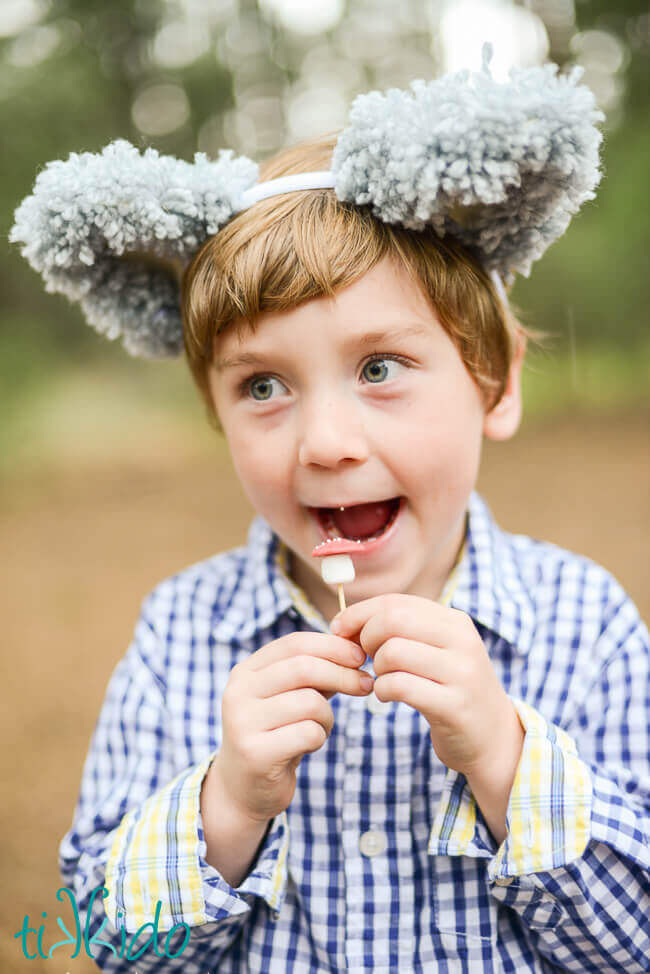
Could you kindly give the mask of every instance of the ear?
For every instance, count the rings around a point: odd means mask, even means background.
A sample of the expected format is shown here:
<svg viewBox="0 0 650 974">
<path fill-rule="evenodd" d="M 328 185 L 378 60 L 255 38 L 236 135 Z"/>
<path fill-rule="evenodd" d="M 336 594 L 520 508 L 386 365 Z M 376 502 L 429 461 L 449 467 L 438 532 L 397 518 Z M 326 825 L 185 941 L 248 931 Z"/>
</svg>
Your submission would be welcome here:
<svg viewBox="0 0 650 974">
<path fill-rule="evenodd" d="M 505 440 L 511 438 L 518 429 L 522 413 L 521 374 L 526 347 L 526 337 L 520 333 L 512 360 L 504 393 L 499 401 L 484 417 L 483 433 L 488 439 L 497 440 Z"/>
</svg>

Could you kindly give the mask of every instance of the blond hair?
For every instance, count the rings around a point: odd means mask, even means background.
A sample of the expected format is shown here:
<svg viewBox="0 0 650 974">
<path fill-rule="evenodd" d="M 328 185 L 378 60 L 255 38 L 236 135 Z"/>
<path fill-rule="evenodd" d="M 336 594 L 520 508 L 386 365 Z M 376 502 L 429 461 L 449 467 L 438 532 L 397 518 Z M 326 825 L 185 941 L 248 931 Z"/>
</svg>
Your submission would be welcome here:
<svg viewBox="0 0 650 974">
<path fill-rule="evenodd" d="M 204 399 L 211 424 L 220 429 L 209 387 L 208 373 L 214 358 L 216 339 L 229 325 L 255 330 L 260 313 L 288 311 L 309 300 L 334 293 L 359 279 L 384 257 L 390 257 L 403 267 L 423 292 L 482 393 L 486 408 L 492 408 L 503 395 L 515 347 L 520 336 L 539 341 L 544 334 L 524 328 L 511 311 L 504 307 L 487 272 L 466 249 L 449 237 L 440 240 L 434 231 L 415 231 L 381 222 L 366 207 L 340 202 L 331 188 L 287 193 L 262 200 L 239 214 L 204 244 L 184 274 L 182 308 L 185 351 L 192 375 Z M 336 133 L 283 150 L 260 166 L 260 181 L 296 173 L 330 168 Z"/>
</svg>

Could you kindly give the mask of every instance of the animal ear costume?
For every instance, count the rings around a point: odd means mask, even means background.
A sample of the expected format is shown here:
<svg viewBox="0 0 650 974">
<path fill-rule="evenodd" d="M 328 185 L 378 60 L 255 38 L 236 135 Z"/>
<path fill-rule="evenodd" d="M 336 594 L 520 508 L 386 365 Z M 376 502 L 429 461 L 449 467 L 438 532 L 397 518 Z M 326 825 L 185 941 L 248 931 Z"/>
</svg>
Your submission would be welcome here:
<svg viewBox="0 0 650 974">
<path fill-rule="evenodd" d="M 502 281 L 511 282 L 516 272 L 528 276 L 531 266 L 562 233 L 583 202 L 593 198 L 599 179 L 600 113 L 591 90 L 579 83 L 580 67 L 561 77 L 555 65 L 512 70 L 506 83 L 495 82 L 489 71 L 490 49 L 485 45 L 481 72 L 460 71 L 432 81 L 413 81 L 407 90 L 374 91 L 356 98 L 334 150 L 331 171 L 307 173 L 257 184 L 258 164 L 224 149 L 214 161 L 198 152 L 192 164 L 147 148 L 142 154 L 124 139 L 111 143 L 99 153 L 72 153 L 67 160 L 51 161 L 37 177 L 33 192 L 18 207 L 9 240 L 21 244 L 22 254 L 43 277 L 47 291 L 62 293 L 80 305 L 89 324 L 109 338 L 120 337 L 129 353 L 151 358 L 178 354 L 183 350 L 179 277 L 199 248 L 237 213 L 265 197 L 284 192 L 331 187 L 340 200 L 369 207 L 378 220 L 418 230 L 431 226 L 441 236 L 452 234 L 481 260 L 505 298 Z"/>
</svg>

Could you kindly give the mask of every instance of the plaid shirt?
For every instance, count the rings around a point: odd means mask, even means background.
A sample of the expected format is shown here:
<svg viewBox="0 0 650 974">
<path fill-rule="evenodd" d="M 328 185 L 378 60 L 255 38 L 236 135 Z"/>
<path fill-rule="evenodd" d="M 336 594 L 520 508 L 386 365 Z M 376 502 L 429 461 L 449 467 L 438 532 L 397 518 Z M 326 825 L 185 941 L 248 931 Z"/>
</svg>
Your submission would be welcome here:
<svg viewBox="0 0 650 974">
<path fill-rule="evenodd" d="M 526 729 L 523 753 L 509 799 L 506 839 L 497 847 L 463 776 L 444 767 L 433 752 L 426 719 L 407 705 L 339 695 L 331 699 L 336 724 L 324 746 L 300 762 L 294 799 L 286 812 L 272 821 L 252 871 L 235 890 L 206 861 L 199 802 L 201 781 L 221 740 L 220 703 L 232 666 L 269 641 L 296 630 L 328 631 L 327 623 L 286 575 L 287 552 L 263 518 L 252 521 L 247 545 L 203 561 L 162 582 L 144 602 L 132 644 L 113 673 L 89 750 L 73 824 L 61 845 L 61 869 L 84 917 L 93 889 L 104 884 L 110 895 L 92 900 L 88 929 L 105 943 L 92 948 L 99 967 L 110 972 L 181 971 L 185 974 L 370 971 L 381 972 L 641 972 L 650 971 L 650 731 L 648 632 L 631 601 L 610 574 L 591 561 L 550 544 L 500 531 L 477 493 L 470 498 L 465 545 L 441 599 L 471 616 Z M 175 960 L 157 956 L 152 947 L 135 960 L 118 957 L 126 936 L 157 917 L 160 932 L 182 921 L 191 926 L 188 943 Z M 183 931 L 176 932 L 167 952 L 177 952 Z"/>
</svg>

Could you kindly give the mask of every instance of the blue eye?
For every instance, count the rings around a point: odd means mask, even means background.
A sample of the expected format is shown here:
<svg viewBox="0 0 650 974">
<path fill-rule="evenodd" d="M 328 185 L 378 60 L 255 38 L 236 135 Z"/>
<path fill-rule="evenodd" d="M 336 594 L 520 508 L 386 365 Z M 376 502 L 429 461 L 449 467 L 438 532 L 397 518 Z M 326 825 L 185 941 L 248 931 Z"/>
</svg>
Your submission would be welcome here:
<svg viewBox="0 0 650 974">
<path fill-rule="evenodd" d="M 387 364 L 407 366 L 407 362 L 398 356 L 382 355 L 369 360 L 363 365 L 362 374 L 371 384 L 380 384 L 388 378 L 395 377 L 390 374 L 391 370 Z"/>
<path fill-rule="evenodd" d="M 274 376 L 265 374 L 260 374 L 245 378 L 239 385 L 237 394 L 243 398 L 249 398 L 257 402 L 267 402 L 278 397 L 276 395 L 288 392 L 287 388 L 281 380 Z M 362 375 L 369 384 L 381 384 L 388 379 L 396 378 L 394 372 L 397 366 L 410 368 L 410 361 L 399 356 L 387 354 L 378 354 L 366 361 L 362 368 Z"/>
<path fill-rule="evenodd" d="M 247 390 L 255 401 L 269 401 L 272 397 L 272 389 L 273 383 L 279 384 L 286 391 L 286 387 L 278 379 L 271 376 L 258 376 L 247 382 Z M 253 393 L 256 388 L 261 393 L 258 397 Z"/>
</svg>

